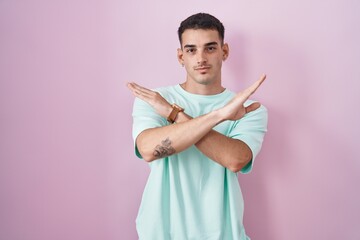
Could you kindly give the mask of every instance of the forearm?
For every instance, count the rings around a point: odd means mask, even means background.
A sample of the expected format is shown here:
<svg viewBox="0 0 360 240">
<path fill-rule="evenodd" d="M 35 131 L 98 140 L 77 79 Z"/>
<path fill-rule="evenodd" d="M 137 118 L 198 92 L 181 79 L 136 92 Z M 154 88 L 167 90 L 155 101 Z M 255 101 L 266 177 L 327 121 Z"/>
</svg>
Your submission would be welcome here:
<svg viewBox="0 0 360 240">
<path fill-rule="evenodd" d="M 150 162 L 156 159 L 162 158 L 182 151 L 197 143 L 201 139 L 215 126 L 223 120 L 216 110 L 197 118 L 191 119 L 174 124 L 162 127 L 148 129 L 139 134 L 136 140 L 137 147 L 140 153 L 145 160 Z"/>
<path fill-rule="evenodd" d="M 211 130 L 201 138 L 195 145 L 202 153 L 214 161 L 227 168 L 234 172 L 240 171 L 252 158 L 252 152 L 248 145 L 240 140 L 230 138 L 214 130 Z M 180 113 L 178 117 L 177 122 L 184 122 L 188 121 L 192 118 L 184 113 Z"/>
<path fill-rule="evenodd" d="M 202 153 L 223 166 L 234 172 L 240 171 L 252 158 L 252 153 L 249 147 L 245 143 L 240 140 L 230 138 L 214 130 L 212 130 L 196 143 L 195 145 Z"/>
</svg>

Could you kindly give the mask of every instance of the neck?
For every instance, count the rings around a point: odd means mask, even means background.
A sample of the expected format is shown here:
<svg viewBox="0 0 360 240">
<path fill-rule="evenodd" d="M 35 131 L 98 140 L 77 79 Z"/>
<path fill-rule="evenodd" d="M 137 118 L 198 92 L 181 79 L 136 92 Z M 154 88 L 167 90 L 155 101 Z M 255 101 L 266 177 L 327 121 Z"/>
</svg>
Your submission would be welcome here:
<svg viewBox="0 0 360 240">
<path fill-rule="evenodd" d="M 188 79 L 183 83 L 179 85 L 186 91 L 193 94 L 206 95 L 215 95 L 223 92 L 226 89 L 221 85 L 221 81 L 219 81 L 215 83 L 203 84 L 192 81 L 191 81 Z"/>
</svg>

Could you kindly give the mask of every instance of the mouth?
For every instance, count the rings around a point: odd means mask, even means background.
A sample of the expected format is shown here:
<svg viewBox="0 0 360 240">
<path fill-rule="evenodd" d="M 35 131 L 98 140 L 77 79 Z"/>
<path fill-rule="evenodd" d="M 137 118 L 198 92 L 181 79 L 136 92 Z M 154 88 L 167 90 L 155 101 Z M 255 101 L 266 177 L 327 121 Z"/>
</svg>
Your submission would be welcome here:
<svg viewBox="0 0 360 240">
<path fill-rule="evenodd" d="M 193 68 L 197 71 L 203 72 L 206 71 L 212 67 L 210 66 L 206 65 L 208 66 L 200 66 Z"/>
</svg>

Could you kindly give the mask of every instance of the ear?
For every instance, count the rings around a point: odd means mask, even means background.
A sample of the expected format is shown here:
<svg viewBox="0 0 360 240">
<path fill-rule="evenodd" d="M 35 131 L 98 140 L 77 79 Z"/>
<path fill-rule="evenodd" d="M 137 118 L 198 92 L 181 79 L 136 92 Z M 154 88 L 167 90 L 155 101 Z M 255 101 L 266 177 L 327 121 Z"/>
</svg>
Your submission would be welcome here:
<svg viewBox="0 0 360 240">
<path fill-rule="evenodd" d="M 177 51 L 177 58 L 179 63 L 183 66 L 184 66 L 183 54 L 183 50 L 180 48 L 178 48 Z"/>
<path fill-rule="evenodd" d="M 225 45 L 224 43 L 222 47 L 223 53 L 223 61 L 224 61 L 228 58 L 229 54 L 229 47 L 227 43 L 225 43 Z"/>
</svg>

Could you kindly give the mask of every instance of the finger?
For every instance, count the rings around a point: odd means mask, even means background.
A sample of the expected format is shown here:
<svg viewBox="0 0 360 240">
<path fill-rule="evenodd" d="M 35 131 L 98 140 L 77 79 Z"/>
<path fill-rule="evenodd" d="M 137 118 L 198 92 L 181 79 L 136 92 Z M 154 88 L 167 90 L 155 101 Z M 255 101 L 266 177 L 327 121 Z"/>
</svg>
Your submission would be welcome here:
<svg viewBox="0 0 360 240">
<path fill-rule="evenodd" d="M 143 99 L 143 97 L 148 96 L 148 95 L 145 90 L 144 92 L 143 89 L 142 89 L 135 83 L 127 83 L 127 86 L 132 92 L 135 97 L 139 97 L 139 99 L 141 95 L 142 96 L 141 99 Z"/>
<path fill-rule="evenodd" d="M 132 84 L 133 83 L 127 83 L 126 85 L 129 90 L 135 95 L 135 89 Z"/>
<path fill-rule="evenodd" d="M 140 91 L 134 88 L 132 91 L 133 95 L 138 98 L 144 101 L 149 102 L 149 97 L 147 95 Z"/>
<path fill-rule="evenodd" d="M 139 88 L 135 86 L 135 83 L 127 83 L 127 86 L 132 92 L 135 97 L 139 97 L 139 98 L 143 99 L 143 95 L 144 95 L 142 91 L 140 90 L 139 89 Z"/>
<path fill-rule="evenodd" d="M 245 108 L 246 113 L 252 112 L 253 111 L 259 108 L 261 105 L 259 102 L 254 102 L 256 103 L 253 103 L 246 107 Z"/>
<path fill-rule="evenodd" d="M 131 85 L 132 85 L 134 89 L 136 89 L 141 92 L 148 94 L 153 94 L 151 93 L 155 92 L 147 88 L 143 87 L 142 86 L 135 83 L 131 83 Z"/>
<path fill-rule="evenodd" d="M 141 86 L 135 83 L 131 83 L 131 85 L 133 89 L 133 93 L 136 94 L 137 97 L 141 96 L 144 97 L 140 99 L 144 99 L 148 102 L 149 102 L 149 100 L 156 98 L 157 92 L 151 90 Z"/>
<path fill-rule="evenodd" d="M 252 95 L 256 90 L 257 90 L 264 81 L 266 79 L 266 75 L 264 73 L 253 85 L 249 87 L 249 89 Z"/>
<path fill-rule="evenodd" d="M 264 73 L 256 82 L 244 91 L 248 97 L 249 96 L 252 95 L 260 86 L 264 81 L 266 79 L 266 75 Z"/>
<path fill-rule="evenodd" d="M 139 93 L 139 89 L 138 85 L 132 82 L 131 83 L 127 83 L 127 87 L 132 91 L 135 92 L 133 91 L 138 91 Z"/>
<path fill-rule="evenodd" d="M 146 91 L 142 90 L 146 88 L 141 88 L 135 83 L 128 83 L 127 86 L 132 92 L 134 96 L 150 104 L 151 100 L 153 99 L 151 95 L 152 94 L 156 92 L 151 91 L 148 94 Z"/>
<path fill-rule="evenodd" d="M 133 84 L 128 82 L 126 85 L 128 89 L 132 90 L 133 89 L 132 85 Z"/>
<path fill-rule="evenodd" d="M 137 91 L 141 90 L 140 86 L 133 82 L 129 83 L 127 85 L 130 89 L 134 91 L 137 90 Z"/>
</svg>

